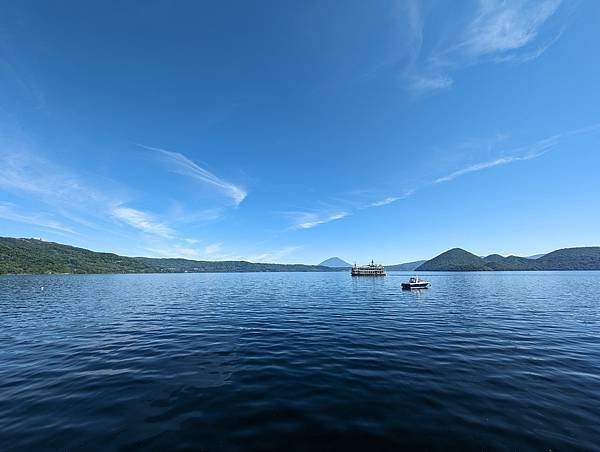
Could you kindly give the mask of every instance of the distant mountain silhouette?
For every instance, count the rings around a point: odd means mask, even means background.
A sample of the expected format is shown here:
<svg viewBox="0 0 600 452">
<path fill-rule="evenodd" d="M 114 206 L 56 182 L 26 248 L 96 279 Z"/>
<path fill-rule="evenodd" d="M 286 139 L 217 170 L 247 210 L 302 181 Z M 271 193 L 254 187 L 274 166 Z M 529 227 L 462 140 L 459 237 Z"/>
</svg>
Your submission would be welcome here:
<svg viewBox="0 0 600 452">
<path fill-rule="evenodd" d="M 327 259 L 318 265 L 333 268 L 344 268 L 351 267 L 351 264 L 348 263 L 341 259 L 337 257 L 332 257 L 328 259 Z"/>
<path fill-rule="evenodd" d="M 526 257 L 526 258 L 531 259 L 537 259 L 541 257 L 545 256 L 545 254 L 535 254 L 537 255 L 527 256 Z"/>
<path fill-rule="evenodd" d="M 386 266 L 386 270 L 393 271 L 412 271 L 416 269 L 421 265 L 427 261 L 425 260 L 421 260 L 417 261 L 404 263 Z"/>
<path fill-rule="evenodd" d="M 498 254 L 493 254 L 482 258 L 459 248 L 454 248 L 439 255 L 419 266 L 416 270 L 421 271 L 495 271 L 526 270 L 530 271 L 537 270 L 600 270 L 600 247 L 577 247 L 557 250 L 537 258 L 529 257 L 510 256 L 504 257 Z"/>
</svg>

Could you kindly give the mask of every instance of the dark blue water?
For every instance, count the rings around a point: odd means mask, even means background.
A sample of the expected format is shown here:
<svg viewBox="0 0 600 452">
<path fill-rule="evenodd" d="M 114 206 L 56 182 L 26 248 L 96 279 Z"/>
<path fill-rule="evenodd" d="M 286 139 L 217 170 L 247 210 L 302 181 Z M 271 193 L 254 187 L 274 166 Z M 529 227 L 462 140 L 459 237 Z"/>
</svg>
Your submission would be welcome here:
<svg viewBox="0 0 600 452">
<path fill-rule="evenodd" d="M 392 274 L 385 278 L 351 278 L 347 273 L 9 276 L 0 277 L 0 450 L 252 450 L 389 450 L 408 449 L 453 450 L 592 450 L 600 445 L 600 272 L 431 274 L 432 289 L 418 293 L 400 291 L 401 274 Z"/>
</svg>

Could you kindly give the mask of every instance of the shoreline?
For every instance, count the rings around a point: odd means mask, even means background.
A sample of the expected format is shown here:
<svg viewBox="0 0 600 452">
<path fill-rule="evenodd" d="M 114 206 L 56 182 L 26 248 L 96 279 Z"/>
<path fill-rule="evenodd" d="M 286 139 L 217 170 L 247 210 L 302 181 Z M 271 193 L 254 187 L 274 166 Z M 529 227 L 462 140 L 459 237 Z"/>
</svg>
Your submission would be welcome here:
<svg viewBox="0 0 600 452">
<path fill-rule="evenodd" d="M 103 272 L 61 273 L 1 273 L 0 277 L 17 276 L 73 276 L 96 275 L 142 275 L 207 274 L 284 274 L 294 274 L 298 273 L 302 274 L 327 273 L 341 273 L 346 271 L 338 270 L 330 270 L 320 271 L 317 270 L 313 271 L 214 271 L 192 272 Z M 547 269 L 542 270 L 499 270 L 465 271 L 438 271 L 394 270 L 388 271 L 388 273 L 409 274 L 435 275 L 472 274 L 496 274 L 519 273 L 556 273 L 579 272 L 600 272 L 600 269 Z M 362 279 L 371 279 L 367 277 Z"/>
</svg>

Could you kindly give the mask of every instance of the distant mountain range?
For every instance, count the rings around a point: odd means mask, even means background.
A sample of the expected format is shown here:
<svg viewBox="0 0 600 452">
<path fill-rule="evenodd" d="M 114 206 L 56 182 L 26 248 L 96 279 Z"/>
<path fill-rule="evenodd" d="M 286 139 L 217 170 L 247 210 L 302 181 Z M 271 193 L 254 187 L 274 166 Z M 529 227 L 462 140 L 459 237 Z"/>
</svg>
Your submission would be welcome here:
<svg viewBox="0 0 600 452">
<path fill-rule="evenodd" d="M 200 261 L 184 259 L 170 259 L 135 257 L 125 257 L 110 253 L 102 253 L 89 250 L 36 239 L 10 238 L 0 238 L 0 274 L 43 274 L 66 273 L 155 273 L 210 272 L 214 273 L 223 272 L 316 272 L 337 271 L 333 268 L 313 265 L 253 263 L 244 261 Z"/>
<path fill-rule="evenodd" d="M 333 257 L 328 259 L 326 259 L 318 265 L 333 268 L 350 268 L 351 266 L 352 265 L 343 260 L 337 257 Z"/>
<path fill-rule="evenodd" d="M 546 254 L 537 254 L 535 255 L 529 256 L 525 256 L 529 259 L 537 259 L 544 256 Z"/>
<path fill-rule="evenodd" d="M 557 250 L 537 258 L 513 256 L 504 257 L 496 253 L 482 258 L 459 248 L 449 250 L 427 261 L 416 268 L 417 271 L 498 271 L 521 270 L 531 271 L 540 270 L 600 270 L 600 247 L 581 247 L 577 248 L 569 248 Z"/>
<path fill-rule="evenodd" d="M 390 265 L 386 266 L 386 270 L 391 271 L 412 271 L 418 268 L 418 267 L 426 262 L 426 260 L 421 260 L 417 261 L 400 264 Z"/>
<path fill-rule="evenodd" d="M 336 257 L 325 260 L 319 265 L 254 263 L 245 261 L 203 261 L 173 258 L 126 257 L 110 253 L 102 253 L 66 245 L 34 239 L 0 237 L 0 274 L 43 274 L 66 273 L 177 273 L 188 272 L 209 273 L 232 272 L 321 272 L 342 271 L 349 268 L 350 264 Z M 480 257 L 459 248 L 449 250 L 427 261 L 419 261 L 387 266 L 388 271 L 492 271 L 515 270 L 600 270 L 600 247 L 565 248 L 537 257 L 502 256 L 498 254 Z"/>
<path fill-rule="evenodd" d="M 386 270 L 391 271 L 413 271 L 422 264 L 426 262 L 426 260 L 421 260 L 419 261 L 411 262 L 385 266 Z M 323 261 L 318 265 L 339 269 L 348 269 L 352 265 L 337 257 L 333 257 Z"/>
</svg>

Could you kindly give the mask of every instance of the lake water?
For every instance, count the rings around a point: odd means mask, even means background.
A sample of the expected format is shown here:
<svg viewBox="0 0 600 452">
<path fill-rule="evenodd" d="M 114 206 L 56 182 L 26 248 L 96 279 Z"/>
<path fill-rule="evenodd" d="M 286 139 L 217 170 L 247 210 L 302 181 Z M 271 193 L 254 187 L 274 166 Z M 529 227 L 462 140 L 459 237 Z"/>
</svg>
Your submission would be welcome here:
<svg viewBox="0 0 600 452">
<path fill-rule="evenodd" d="M 0 450 L 199 450 L 390 450 L 424 448 L 432 450 L 591 450 L 600 448 L 600 272 L 468 273 L 426 275 L 434 285 L 425 292 L 402 292 L 399 285 L 407 275 L 392 273 L 385 278 L 352 278 L 347 273 L 0 276 Z"/>
</svg>

